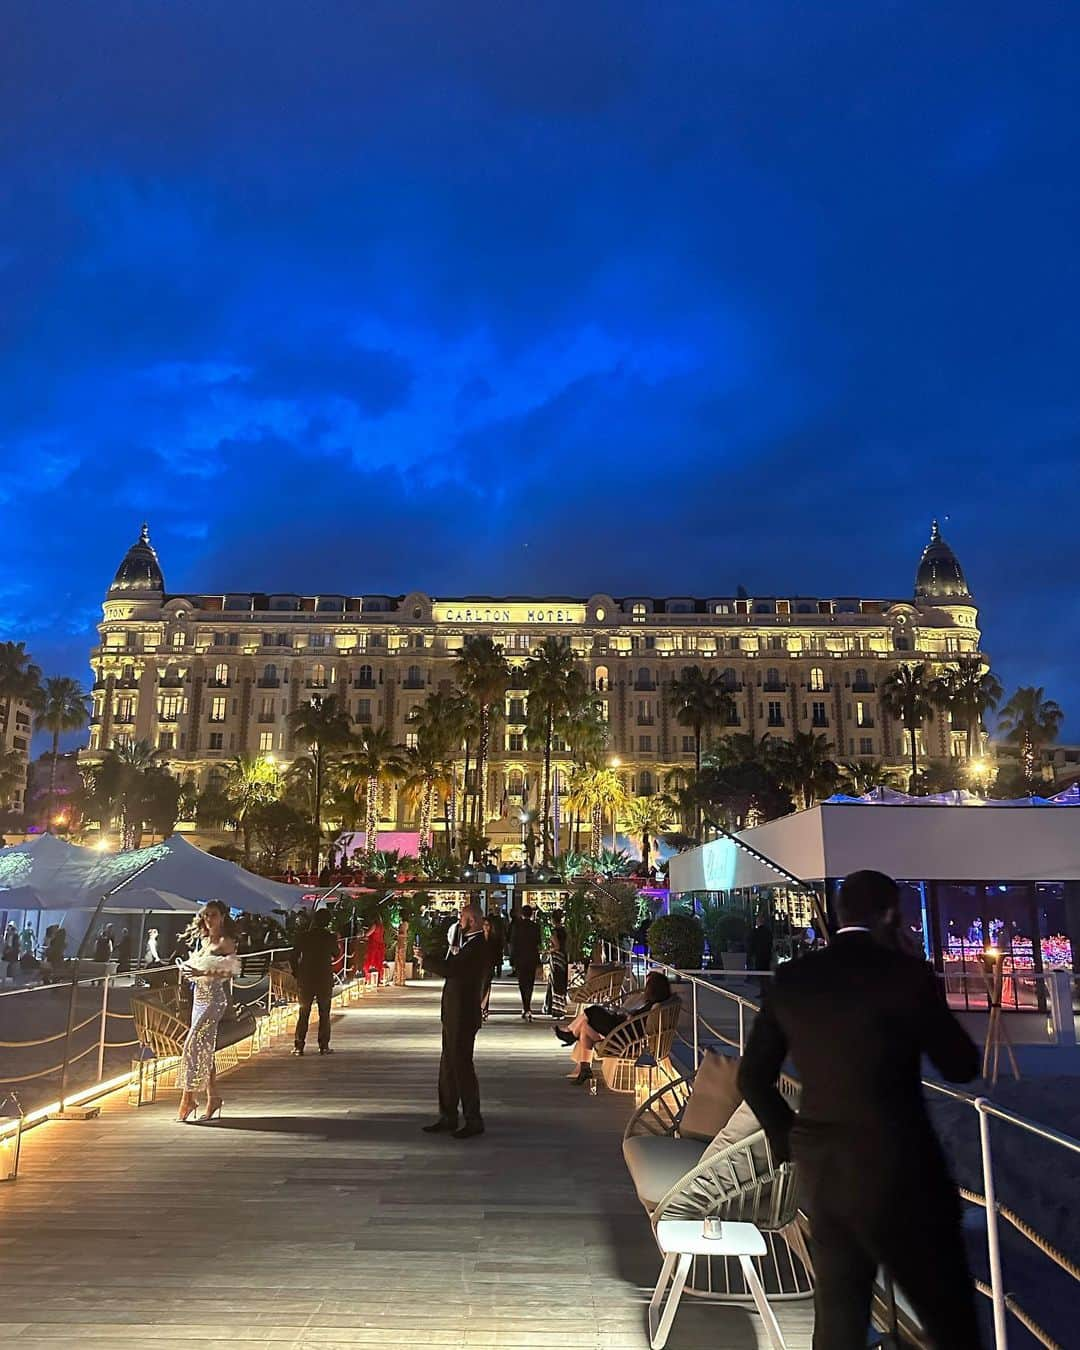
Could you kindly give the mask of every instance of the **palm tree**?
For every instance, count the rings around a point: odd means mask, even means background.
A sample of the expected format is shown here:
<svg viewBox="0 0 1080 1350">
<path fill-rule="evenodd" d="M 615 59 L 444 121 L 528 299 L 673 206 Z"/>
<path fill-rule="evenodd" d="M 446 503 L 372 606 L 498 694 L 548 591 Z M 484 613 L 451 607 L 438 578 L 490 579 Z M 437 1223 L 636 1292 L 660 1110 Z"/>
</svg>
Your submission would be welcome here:
<svg viewBox="0 0 1080 1350">
<path fill-rule="evenodd" d="M 401 781 L 407 771 L 403 748 L 393 741 L 391 732 L 385 727 L 367 727 L 357 739 L 357 749 L 346 757 L 343 764 L 347 782 L 352 788 L 358 801 L 362 795 L 365 805 L 365 853 L 370 863 L 377 851 L 377 836 L 379 813 L 379 791 L 382 786 Z"/>
<path fill-rule="evenodd" d="M 607 767 L 578 768 L 572 774 L 567 794 L 568 805 L 574 810 L 591 819 L 593 857 L 599 860 L 603 847 L 603 824 L 605 816 L 610 813 L 617 817 L 625 811 L 627 795 L 621 780 L 614 769 Z"/>
<path fill-rule="evenodd" d="M 488 636 L 474 635 L 466 638 L 456 665 L 458 678 L 465 693 L 474 700 L 479 712 L 476 770 L 477 774 L 476 815 L 477 827 L 482 834 L 486 824 L 486 812 L 485 808 L 487 759 L 492 726 L 498 711 L 502 706 L 511 678 L 510 668 L 502 649 Z"/>
<path fill-rule="evenodd" d="M 695 751 L 695 774 L 700 775 L 701 770 L 703 734 L 717 722 L 726 722 L 734 709 L 734 701 L 717 670 L 705 671 L 697 665 L 683 668 L 679 676 L 673 680 L 668 692 L 668 698 L 678 724 L 693 731 Z M 701 808 L 695 808 L 695 832 L 700 832 Z"/>
<path fill-rule="evenodd" d="M 648 796 L 639 796 L 628 801 L 623 811 L 622 820 L 632 836 L 637 838 L 640 843 L 644 869 L 649 870 L 651 847 L 652 840 L 671 829 L 673 818 L 671 807 L 667 798 L 662 794 L 653 794 Z"/>
<path fill-rule="evenodd" d="M 1039 750 L 1055 741 L 1065 714 L 1055 701 L 1044 699 L 1044 687 L 1018 687 L 1001 711 L 998 724 L 999 731 L 1004 732 L 1007 741 L 1020 747 L 1022 764 L 1029 792 L 1033 792 L 1035 783 L 1035 766 Z"/>
<path fill-rule="evenodd" d="M 293 737 L 309 749 L 312 762 L 312 805 L 313 845 L 312 870 L 318 872 L 322 824 L 322 806 L 326 773 L 330 755 L 347 747 L 352 739 L 348 715 L 340 706 L 336 695 L 313 695 L 309 701 L 299 706 L 288 715 L 288 726 Z"/>
<path fill-rule="evenodd" d="M 41 680 L 41 669 L 32 663 L 23 642 L 0 641 L 0 701 L 18 701 L 29 703 L 33 702 Z"/>
<path fill-rule="evenodd" d="M 880 787 L 891 787 L 896 785 L 896 770 L 881 760 L 868 760 L 848 761 L 842 767 L 844 777 L 843 786 L 852 796 L 862 796 Z"/>
<path fill-rule="evenodd" d="M 225 783 L 225 790 L 236 827 L 242 832 L 244 867 L 250 868 L 253 817 L 258 808 L 276 799 L 279 779 L 278 773 L 272 763 L 262 756 L 238 755 L 232 760 Z"/>
<path fill-rule="evenodd" d="M 835 787 L 840 772 L 831 755 L 832 747 L 825 736 L 804 731 L 795 733 L 791 741 L 780 742 L 775 748 L 773 760 L 774 769 L 780 782 L 805 810 L 817 800 L 830 794 Z"/>
<path fill-rule="evenodd" d="M 881 689 L 881 705 L 887 714 L 901 721 L 909 737 L 911 761 L 911 790 L 915 791 L 918 781 L 918 732 L 925 721 L 934 720 L 934 691 L 924 663 L 901 665 L 883 681 Z"/>
<path fill-rule="evenodd" d="M 467 789 L 472 743 L 479 733 L 479 708 L 470 696 L 460 691 L 455 691 L 446 696 L 445 729 L 450 748 L 449 753 L 452 777 L 450 796 L 446 803 L 446 820 L 448 853 L 452 853 L 456 847 L 455 835 L 459 823 L 456 805 L 458 778 L 457 761 L 459 752 L 463 751 L 461 807 L 460 825 L 464 829 L 468 824 L 468 793 Z"/>
<path fill-rule="evenodd" d="M 1003 691 L 1001 683 L 978 655 L 961 655 L 938 680 L 937 687 L 941 705 L 958 714 L 966 725 L 966 753 L 969 760 L 976 755 L 976 735 L 981 733 L 984 714 L 998 707 Z"/>
<path fill-rule="evenodd" d="M 420 848 L 431 848 L 433 840 L 432 820 L 435 792 L 442 792 L 447 803 L 456 772 L 454 758 L 463 738 L 459 725 L 461 710 L 459 696 L 431 690 L 422 703 L 413 709 L 408 719 L 416 734 L 416 745 L 408 754 L 408 767 L 405 785 L 410 795 L 420 801 Z"/>
<path fill-rule="evenodd" d="M 580 696 L 556 721 L 556 734 L 564 741 L 575 764 L 582 767 L 597 763 L 602 759 L 607 747 L 610 731 L 609 725 L 602 714 L 602 703 L 587 687 Z"/>
<path fill-rule="evenodd" d="M 90 714 L 90 700 L 77 680 L 67 677 L 50 677 L 37 691 L 33 701 L 36 712 L 35 730 L 52 732 L 52 746 L 47 806 L 45 818 L 47 830 L 52 819 L 55 795 L 55 783 L 60 737 L 64 732 L 81 730 L 87 724 Z"/>
<path fill-rule="evenodd" d="M 158 769 L 158 753 L 147 739 L 122 744 L 108 751 L 93 776 L 94 794 L 98 799 L 103 820 L 113 817 L 120 820 L 121 850 L 126 851 L 135 847 L 144 819 L 142 808 L 147 794 L 146 774 Z"/>
<path fill-rule="evenodd" d="M 548 636 L 529 658 L 525 668 L 525 680 L 527 692 L 527 729 L 530 741 L 539 740 L 543 747 L 543 774 L 541 810 L 543 850 L 543 863 L 550 864 L 551 834 L 549 827 L 551 815 L 551 767 L 552 751 L 558 719 L 570 712 L 584 686 L 584 678 L 576 667 L 576 659 L 569 645 L 556 637 Z"/>
</svg>

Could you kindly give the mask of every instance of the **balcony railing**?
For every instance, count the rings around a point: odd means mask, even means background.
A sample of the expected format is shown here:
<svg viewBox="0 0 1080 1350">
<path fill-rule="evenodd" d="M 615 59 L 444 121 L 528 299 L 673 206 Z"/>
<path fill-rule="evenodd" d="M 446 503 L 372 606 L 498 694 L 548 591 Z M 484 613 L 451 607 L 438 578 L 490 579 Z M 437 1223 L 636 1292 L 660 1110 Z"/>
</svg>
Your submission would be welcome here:
<svg viewBox="0 0 1080 1350">
<path fill-rule="evenodd" d="M 764 692 L 770 693 L 779 692 L 786 692 L 787 686 L 785 682 L 765 682 L 762 687 Z"/>
<path fill-rule="evenodd" d="M 823 718 L 818 718 L 816 717 L 811 720 L 811 726 L 814 728 L 826 728 L 830 725 L 827 717 Z"/>
<path fill-rule="evenodd" d="M 170 674 L 165 676 L 159 677 L 158 684 L 158 688 L 181 688 L 184 682 L 182 676 Z"/>
<path fill-rule="evenodd" d="M 257 715 L 257 722 L 260 724 L 273 724 L 276 720 L 276 715 L 272 712 L 269 713 L 261 712 Z"/>
<path fill-rule="evenodd" d="M 374 689 L 376 686 L 374 678 L 367 679 L 355 678 L 352 682 L 352 687 L 358 689 Z"/>
<path fill-rule="evenodd" d="M 781 717 L 769 717 L 766 724 L 770 727 L 784 727 L 784 719 Z"/>
<path fill-rule="evenodd" d="M 637 717 L 637 726 L 651 726 L 655 725 L 655 718 L 652 716 L 647 716 L 643 715 Z"/>
<path fill-rule="evenodd" d="M 876 685 L 870 682 L 854 682 L 851 687 L 852 691 L 856 693 L 870 693 L 875 691 Z"/>
<path fill-rule="evenodd" d="M 226 689 L 231 687 L 231 679 L 220 680 L 215 678 L 210 678 L 207 682 L 208 688 L 221 689 Z"/>
<path fill-rule="evenodd" d="M 857 729 L 861 730 L 866 729 L 873 729 L 875 726 L 875 719 L 871 717 L 869 718 L 865 718 L 861 721 L 857 723 Z"/>
<path fill-rule="evenodd" d="M 405 679 L 402 683 L 402 688 L 406 690 L 421 690 L 426 688 L 426 681 L 422 679 L 416 680 Z"/>
<path fill-rule="evenodd" d="M 272 677 L 260 677 L 256 682 L 258 688 L 269 689 L 275 689 L 281 687 L 281 682 L 280 678 Z"/>
</svg>

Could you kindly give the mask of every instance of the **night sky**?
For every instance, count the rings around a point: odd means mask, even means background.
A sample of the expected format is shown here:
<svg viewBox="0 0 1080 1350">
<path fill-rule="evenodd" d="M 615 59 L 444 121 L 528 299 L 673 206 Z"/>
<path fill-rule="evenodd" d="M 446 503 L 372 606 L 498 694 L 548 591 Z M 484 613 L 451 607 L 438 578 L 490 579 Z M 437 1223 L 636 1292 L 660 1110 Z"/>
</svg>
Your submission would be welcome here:
<svg viewBox="0 0 1080 1350">
<path fill-rule="evenodd" d="M 1080 681 L 1071 666 L 1078 614 L 1077 500 L 1080 489 L 1080 121 L 1080 8 L 1071 3 L 865 3 L 495 2 L 166 0 L 0 2 L 0 68 L 0 636 L 26 640 L 47 672 L 88 676 L 86 655 L 107 583 L 146 518 L 171 589 L 467 593 L 832 594 L 908 597 L 932 516 L 940 516 L 983 610 L 984 645 L 1006 685 L 1040 683 L 1071 712 L 1062 738 L 1080 741 Z"/>
</svg>

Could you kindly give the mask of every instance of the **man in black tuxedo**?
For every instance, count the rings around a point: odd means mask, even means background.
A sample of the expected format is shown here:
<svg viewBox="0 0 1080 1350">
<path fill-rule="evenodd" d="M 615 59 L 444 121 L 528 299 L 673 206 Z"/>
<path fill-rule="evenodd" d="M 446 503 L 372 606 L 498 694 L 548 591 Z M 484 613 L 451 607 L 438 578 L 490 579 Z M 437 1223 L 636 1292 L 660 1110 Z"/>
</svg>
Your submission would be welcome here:
<svg viewBox="0 0 1080 1350">
<path fill-rule="evenodd" d="M 423 1127 L 427 1133 L 451 1132 L 455 1138 L 462 1139 L 482 1134 L 484 1127 L 480 1111 L 479 1087 L 473 1062 L 474 1042 L 482 1020 L 482 997 L 490 972 L 490 952 L 482 936 L 482 918 L 476 905 L 462 907 L 460 918 L 460 945 L 457 951 L 427 956 L 427 967 L 445 978 L 441 1004 L 442 1044 L 438 1086 L 439 1117 L 433 1124 Z M 464 1125 L 458 1126 L 459 1102 L 464 1116 Z"/>
<path fill-rule="evenodd" d="M 318 1003 L 318 1042 L 320 1055 L 331 1055 L 331 1006 L 333 990 L 333 965 L 338 953 L 338 938 L 330 929 L 330 912 L 324 909 L 311 914 L 309 923 L 297 935 L 294 942 L 293 965 L 299 988 L 299 1013 L 295 1031 L 293 1055 L 303 1057 L 313 1001 Z"/>
<path fill-rule="evenodd" d="M 926 1111 L 921 1084 L 921 1056 L 925 1053 L 948 1082 L 967 1082 L 977 1075 L 981 1064 L 976 1046 L 947 1007 L 928 964 L 897 949 L 899 891 L 895 881 L 881 873 L 860 870 L 843 881 L 836 906 L 841 926 L 828 947 L 780 967 L 754 1024 L 739 1071 L 739 1089 L 764 1126 L 777 1157 L 796 1161 L 803 1206 L 809 1217 L 815 1277 L 814 1350 L 865 1350 L 873 1282 L 879 1265 L 889 1271 L 910 1301 L 935 1350 L 979 1350 L 974 1290 L 962 1239 L 959 1198 Z M 802 1085 L 801 1111 L 795 1116 L 777 1089 L 777 1076 L 789 1054 Z"/>
<path fill-rule="evenodd" d="M 523 906 L 520 917 L 516 919 L 511 930 L 510 951 L 511 962 L 517 978 L 522 1007 L 522 1019 L 531 1021 L 531 1007 L 537 971 L 540 961 L 540 948 L 541 936 L 539 927 L 533 919 L 533 912 L 530 906 Z"/>
</svg>

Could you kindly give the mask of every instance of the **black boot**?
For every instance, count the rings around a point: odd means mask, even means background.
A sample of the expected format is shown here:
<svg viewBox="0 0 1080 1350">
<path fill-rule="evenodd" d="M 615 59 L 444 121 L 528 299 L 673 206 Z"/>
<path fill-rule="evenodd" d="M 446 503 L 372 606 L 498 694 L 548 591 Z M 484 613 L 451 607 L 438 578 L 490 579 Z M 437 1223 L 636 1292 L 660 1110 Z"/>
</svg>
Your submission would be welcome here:
<svg viewBox="0 0 1080 1350">
<path fill-rule="evenodd" d="M 581 1085 L 589 1081 L 593 1076 L 593 1072 L 590 1065 L 582 1064 L 576 1077 L 570 1080 L 572 1085 Z"/>
</svg>

